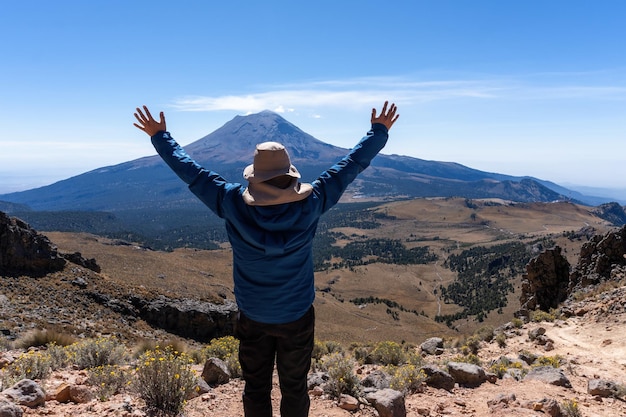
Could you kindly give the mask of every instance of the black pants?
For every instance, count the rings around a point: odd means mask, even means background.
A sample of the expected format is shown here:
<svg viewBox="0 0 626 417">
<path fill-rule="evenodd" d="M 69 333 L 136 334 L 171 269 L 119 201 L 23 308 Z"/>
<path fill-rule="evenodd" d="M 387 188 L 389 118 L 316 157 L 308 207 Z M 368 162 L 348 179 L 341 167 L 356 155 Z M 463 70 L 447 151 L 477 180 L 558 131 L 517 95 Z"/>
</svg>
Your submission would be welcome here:
<svg viewBox="0 0 626 417">
<path fill-rule="evenodd" d="M 281 392 L 281 402 L 280 409 L 281 417 L 308 417 L 310 402 L 308 394 L 307 377 L 311 363 L 311 358 L 314 341 L 314 310 L 312 306 L 305 315 L 296 321 L 284 324 L 267 324 L 254 321 L 246 317 L 240 311 L 237 326 L 237 336 L 240 340 L 239 359 L 245 384 L 243 396 L 243 406 L 246 417 L 272 417 L 271 391 L 274 366 L 275 360 L 278 372 Z"/>
</svg>

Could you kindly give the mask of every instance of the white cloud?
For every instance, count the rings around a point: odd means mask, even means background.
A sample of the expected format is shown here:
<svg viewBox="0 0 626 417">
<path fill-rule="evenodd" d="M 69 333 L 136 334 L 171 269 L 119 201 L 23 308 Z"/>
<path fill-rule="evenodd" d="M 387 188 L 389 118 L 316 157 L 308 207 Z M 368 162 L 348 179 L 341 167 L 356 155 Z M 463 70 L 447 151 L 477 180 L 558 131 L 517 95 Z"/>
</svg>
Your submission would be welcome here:
<svg viewBox="0 0 626 417">
<path fill-rule="evenodd" d="M 339 108 L 343 110 L 361 110 L 390 98 L 402 106 L 436 101 L 464 99 L 491 100 L 551 100 L 580 98 L 584 99 L 623 100 L 626 95 L 626 87 L 619 85 L 597 85 L 596 81 L 582 79 L 566 85 L 551 83 L 549 87 L 531 79 L 500 78 L 468 80 L 445 80 L 423 81 L 406 79 L 395 77 L 373 77 L 341 80 L 318 81 L 299 84 L 286 84 L 271 86 L 267 91 L 240 95 L 208 96 L 192 96 L 179 98 L 173 102 L 172 107 L 181 111 L 212 111 L 227 110 L 251 113 L 273 108 L 279 113 L 310 110 L 314 114 L 318 108 Z"/>
</svg>

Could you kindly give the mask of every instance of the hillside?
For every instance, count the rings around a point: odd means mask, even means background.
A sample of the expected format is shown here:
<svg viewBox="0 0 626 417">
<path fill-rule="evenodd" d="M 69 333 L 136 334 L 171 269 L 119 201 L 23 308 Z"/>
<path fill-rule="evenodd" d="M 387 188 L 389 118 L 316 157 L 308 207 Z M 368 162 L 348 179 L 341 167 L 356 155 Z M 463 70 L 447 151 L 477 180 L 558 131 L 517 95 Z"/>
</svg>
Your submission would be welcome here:
<svg viewBox="0 0 626 417">
<path fill-rule="evenodd" d="M 521 242 L 524 260 L 536 255 L 543 242 L 560 245 L 571 265 L 575 264 L 581 245 L 587 240 L 589 231 L 579 234 L 573 233 L 584 228 L 601 233 L 612 228 L 585 207 L 567 203 L 552 203 L 516 204 L 499 201 L 472 201 L 464 199 L 418 199 L 370 206 L 350 212 L 354 218 L 341 211 L 324 217 L 316 241 L 325 251 L 317 250 L 318 258 L 329 256 L 327 264 L 320 263 L 316 274 L 318 329 L 319 338 L 343 341 L 404 340 L 415 343 L 433 335 L 455 336 L 469 333 L 483 324 L 496 324 L 510 317 L 519 306 L 520 282 L 525 264 L 502 269 L 503 281 L 513 286 L 513 292 L 504 292 L 508 304 L 500 310 L 484 311 L 483 322 L 476 321 L 472 314 L 456 321 L 449 327 L 434 318 L 464 310 L 458 304 L 441 299 L 441 290 L 457 281 L 457 274 L 445 264 L 451 255 L 469 254 L 472 248 L 496 248 L 495 252 L 486 254 L 497 260 Z M 171 252 L 160 252 L 119 240 L 84 234 L 45 232 L 60 251 L 71 253 L 78 251 L 86 258 L 95 258 L 102 269 L 100 274 L 102 282 L 126 288 L 138 287 L 149 293 L 165 293 L 173 297 L 198 298 L 221 303 L 223 299 L 232 299 L 231 258 L 227 243 L 221 243 L 221 249 L 207 251 L 190 248 L 177 249 Z M 374 244 L 397 245 L 395 255 L 405 250 L 409 259 L 404 263 L 398 259 L 367 258 L 362 253 Z M 423 261 L 424 252 L 432 257 Z M 502 293 L 490 293 L 494 298 Z M 360 300 L 373 297 L 369 302 Z"/>
<path fill-rule="evenodd" d="M 454 362 L 470 362 L 493 374 L 479 384 L 470 386 L 457 382 L 453 388 L 440 389 L 429 378 L 418 392 L 408 393 L 404 399 L 407 416 L 461 415 L 530 416 L 546 414 L 556 416 L 622 416 L 626 414 L 624 371 L 626 316 L 626 247 L 623 243 L 626 230 L 603 234 L 616 229 L 594 214 L 596 210 L 570 203 L 541 203 L 523 204 L 492 200 L 442 199 L 415 200 L 363 206 L 358 210 L 329 214 L 321 230 L 323 239 L 333 238 L 330 260 L 320 263 L 316 278 L 317 340 L 339 342 L 341 346 L 369 348 L 381 341 L 392 341 L 418 353 L 422 343 L 433 337 L 443 339 L 443 349 L 436 355 L 424 353 L 419 366 L 443 370 Z M 223 305 L 222 317 L 229 313 L 232 296 L 230 252 L 227 245 L 213 251 L 184 248 L 162 253 L 130 242 L 88 234 L 46 232 L 47 240 L 15 220 L 0 232 L 1 268 L 16 264 L 16 246 L 7 246 L 12 236 L 23 243 L 34 237 L 37 253 L 46 250 L 50 238 L 50 258 L 57 258 L 56 249 L 68 260 L 63 268 L 43 276 L 4 274 L 1 280 L 0 317 L 3 345 L 10 347 L 38 329 L 60 332 L 82 339 L 114 335 L 130 349 L 149 341 L 160 343 L 177 340 L 191 350 L 201 348 L 206 342 L 202 334 L 178 337 L 178 329 L 166 326 L 174 314 L 176 326 L 187 327 L 186 313 L 198 319 L 202 304 Z M 517 266 L 525 257 L 543 254 L 548 244 L 559 246 L 573 269 L 576 283 L 564 304 L 552 312 L 537 312 L 527 323 L 512 316 L 520 307 L 520 280 L 525 268 Z M 59 400 L 63 388 L 92 392 L 85 372 L 64 368 L 40 382 L 50 396 L 42 407 L 22 407 L 25 415 L 146 416 L 141 399 L 129 390 L 102 400 Z M 476 285 L 497 289 L 502 281 L 510 283 L 513 292 L 505 291 L 507 306 L 443 323 L 435 318 L 473 308 L 471 304 L 445 302 L 444 287 L 449 298 L 455 286 L 476 296 L 475 287 L 460 285 L 472 281 L 460 264 L 472 266 L 474 278 L 491 280 Z M 228 417 L 241 416 L 241 380 L 234 379 L 188 401 L 184 416 L 198 417 L 209 412 Z M 312 390 L 311 417 L 370 417 L 381 415 L 363 401 L 356 411 L 347 411 L 326 393 Z M 552 364 L 566 384 L 528 377 L 542 361 Z M 384 369 L 380 365 L 360 364 L 356 369 L 359 380 Z M 557 414 L 563 406 L 575 407 L 581 414 Z M 20 352 L 13 350 L 0 355 L 7 364 Z M 615 387 L 609 394 L 591 387 L 601 384 Z M 195 364 L 194 371 L 200 374 L 203 366 Z M 277 390 L 273 391 L 276 405 L 279 399 Z M 504 293 L 489 293 L 496 299 Z M 206 327 L 197 322 L 190 327 Z"/>
</svg>

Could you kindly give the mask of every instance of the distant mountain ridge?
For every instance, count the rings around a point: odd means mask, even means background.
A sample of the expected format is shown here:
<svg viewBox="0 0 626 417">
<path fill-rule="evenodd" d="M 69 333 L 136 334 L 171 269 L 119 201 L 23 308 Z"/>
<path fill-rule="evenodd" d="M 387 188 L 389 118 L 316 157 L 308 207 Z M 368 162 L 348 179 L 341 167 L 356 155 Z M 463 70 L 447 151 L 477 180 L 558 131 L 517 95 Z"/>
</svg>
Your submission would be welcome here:
<svg viewBox="0 0 626 417">
<path fill-rule="evenodd" d="M 431 161 L 405 156 L 380 154 L 349 188 L 348 193 L 354 196 L 387 199 L 430 197 L 498 198 L 522 202 L 542 202 L 560 200 L 571 200 L 594 206 L 607 201 L 591 198 L 552 183 L 529 177 L 518 177 L 480 171 L 456 163 Z M 138 159 L 112 166 L 100 168 L 47 186 L 25 191 L 0 195 L 0 201 L 26 205 L 33 210 L 57 211 L 62 210 L 113 211 L 133 209 L 163 209 L 200 204 L 182 183 L 156 155 Z M 251 161 L 256 144 L 265 141 L 277 141 L 286 146 L 294 163 L 302 173 L 304 182 L 310 182 L 346 154 L 348 149 L 337 147 L 321 141 L 306 133 L 276 113 L 264 111 L 256 114 L 236 117 L 208 135 L 186 146 L 186 151 L 202 165 L 217 172 L 231 182 L 243 182 L 242 171 Z"/>
</svg>

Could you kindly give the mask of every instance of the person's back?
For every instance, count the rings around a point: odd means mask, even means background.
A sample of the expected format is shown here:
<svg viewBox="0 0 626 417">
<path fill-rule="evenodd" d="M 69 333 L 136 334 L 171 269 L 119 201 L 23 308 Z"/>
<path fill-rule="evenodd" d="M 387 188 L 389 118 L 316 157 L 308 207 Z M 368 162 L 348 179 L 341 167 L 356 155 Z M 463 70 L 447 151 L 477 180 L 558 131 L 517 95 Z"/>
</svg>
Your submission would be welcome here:
<svg viewBox="0 0 626 417">
<path fill-rule="evenodd" d="M 217 173 L 200 167 L 174 140 L 166 130 L 165 119 L 162 112 L 158 122 L 152 118 L 147 108 L 137 109 L 135 126 L 149 134 L 157 152 L 179 177 L 189 185 L 189 189 L 215 213 L 224 219 L 233 254 L 233 273 L 235 297 L 239 308 L 237 335 L 240 340 L 239 359 L 246 384 L 243 397 L 245 416 L 271 417 L 272 374 L 275 360 L 278 368 L 281 391 L 281 417 L 302 417 L 308 415 L 309 401 L 306 383 L 314 340 L 314 276 L 312 243 L 320 216 L 336 204 L 350 183 L 366 168 L 386 143 L 389 130 L 398 117 L 394 103 L 387 112 L 386 101 L 379 116 L 372 110 L 370 131 L 342 160 L 324 172 L 310 184 L 299 183 L 299 171 L 291 163 L 287 150 L 277 142 L 265 142 L 256 146 L 253 163 L 244 169 L 244 177 L 248 182 L 247 186 L 227 181 Z"/>
</svg>

